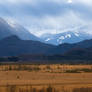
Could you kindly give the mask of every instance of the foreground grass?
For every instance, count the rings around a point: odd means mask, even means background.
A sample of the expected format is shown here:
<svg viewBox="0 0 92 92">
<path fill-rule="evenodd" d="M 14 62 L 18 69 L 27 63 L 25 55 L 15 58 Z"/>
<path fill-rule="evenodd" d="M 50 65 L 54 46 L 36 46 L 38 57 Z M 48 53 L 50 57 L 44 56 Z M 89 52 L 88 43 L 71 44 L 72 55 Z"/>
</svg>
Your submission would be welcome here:
<svg viewBox="0 0 92 92">
<path fill-rule="evenodd" d="M 87 72 L 91 73 L 92 71 L 92 65 L 63 65 L 59 64 L 45 65 L 36 65 L 26 64 L 28 65 L 24 64 L 14 64 L 16 65 L 12 64 L 7 65 L 1 64 L 0 67 L 0 71 L 26 71 L 33 72 L 34 71 L 39 72 L 39 71 L 43 72 L 58 73 L 81 73 L 82 72 L 87 73 L 85 72 L 89 73 Z"/>
<path fill-rule="evenodd" d="M 92 87 L 84 88 L 75 88 L 71 90 L 66 90 L 63 88 L 60 89 L 62 90 L 59 90 L 51 86 L 49 86 L 45 88 L 44 87 L 40 89 L 36 88 L 32 88 L 30 85 L 30 88 L 25 87 L 27 88 L 20 88 L 14 85 L 12 86 L 8 86 L 6 87 L 6 91 L 5 92 L 92 92 Z M 4 91 L 0 91 L 0 92 L 4 92 Z"/>
<path fill-rule="evenodd" d="M 14 65 L 11 64 L 7 65 L 0 65 L 0 85 L 7 85 L 4 89 L 4 86 L 2 89 L 0 86 L 0 92 L 92 92 L 92 86 L 91 88 L 92 80 L 92 65 L 63 65 L 59 64 L 49 65 L 30 65 L 32 64 L 24 65 L 26 64 Z M 30 86 L 28 86 L 29 84 L 41 84 L 41 88 Z M 28 84 L 28 85 L 24 85 L 27 87 L 19 87 L 18 84 L 20 85 L 24 84 Z M 57 83 L 58 84 L 59 82 L 60 86 L 58 87 Z M 44 84 L 46 84 L 46 87 L 44 87 Z M 64 85 L 64 89 L 62 86 L 60 85 Z M 8 85 L 9 83 L 11 86 Z M 55 86 L 52 85 L 56 84 L 55 85 Z M 48 85 L 49 84 L 51 85 Z M 82 85 L 84 86 L 81 86 Z M 86 85 L 88 86 L 85 86 Z M 68 87 L 69 86 L 71 87 Z"/>
</svg>

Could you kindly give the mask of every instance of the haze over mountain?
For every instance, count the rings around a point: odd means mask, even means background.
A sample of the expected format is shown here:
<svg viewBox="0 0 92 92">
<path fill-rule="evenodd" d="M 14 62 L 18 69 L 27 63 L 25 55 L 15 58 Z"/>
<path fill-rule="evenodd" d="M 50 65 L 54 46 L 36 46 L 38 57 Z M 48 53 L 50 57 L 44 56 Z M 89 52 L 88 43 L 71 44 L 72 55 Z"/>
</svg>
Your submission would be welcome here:
<svg viewBox="0 0 92 92">
<path fill-rule="evenodd" d="M 32 34 L 22 26 L 16 23 L 12 23 L 9 21 L 5 21 L 4 19 L 0 18 L 0 39 L 2 39 L 9 36 L 15 35 L 24 40 L 40 40 L 40 39 Z"/>
<path fill-rule="evenodd" d="M 92 34 L 92 0 L 4 0 L 0 0 L 0 17 L 4 17 L 2 18 L 7 19 L 13 20 L 17 22 L 22 25 L 22 26 L 26 28 L 32 33 L 37 36 L 39 36 L 45 33 L 60 33 L 68 31 L 75 31 L 88 32 Z"/>
<path fill-rule="evenodd" d="M 2 39 L 9 36 L 15 35 L 19 37 L 20 39 L 25 40 L 30 40 L 39 41 L 49 44 L 57 45 L 65 43 L 74 43 L 82 41 L 87 39 L 91 39 L 92 37 L 92 35 L 85 32 L 80 32 L 82 31 L 78 32 L 74 32 L 70 31 L 57 34 L 45 34 L 39 37 L 37 37 L 32 34 L 26 29 L 22 26 L 16 23 L 12 20 L 12 21 L 7 20 L 7 21 L 1 18 L 0 19 L 0 39 Z"/>
</svg>

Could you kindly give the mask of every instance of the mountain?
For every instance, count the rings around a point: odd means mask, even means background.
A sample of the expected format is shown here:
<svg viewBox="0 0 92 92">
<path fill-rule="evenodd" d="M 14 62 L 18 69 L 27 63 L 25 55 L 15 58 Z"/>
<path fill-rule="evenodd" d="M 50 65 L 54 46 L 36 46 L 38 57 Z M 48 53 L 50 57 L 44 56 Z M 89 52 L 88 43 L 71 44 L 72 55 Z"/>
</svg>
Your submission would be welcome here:
<svg viewBox="0 0 92 92">
<path fill-rule="evenodd" d="M 14 60 L 14 61 L 18 60 L 16 61 L 27 61 L 34 62 L 36 61 L 42 63 L 63 63 L 61 62 L 68 63 L 74 63 L 74 65 L 76 61 L 76 64 L 81 63 L 81 61 L 82 59 L 82 62 L 87 61 L 92 60 L 92 39 L 88 40 L 85 40 L 77 43 L 71 44 L 66 43 L 56 46 L 48 44 L 43 43 L 38 41 L 26 40 L 22 40 L 18 37 L 16 35 L 12 35 L 14 36 L 10 36 L 5 38 L 1 40 L 0 41 L 0 61 L 9 61 L 7 60 L 11 61 Z M 87 63 L 89 62 L 84 62 Z M 92 63 L 91 61 L 90 63 Z M 2 57 L 4 58 L 1 58 Z"/>
<path fill-rule="evenodd" d="M 29 62 L 30 61 L 32 63 L 42 63 L 40 64 L 44 63 L 43 64 L 49 63 L 47 64 L 52 64 L 57 63 L 55 64 L 59 63 L 63 64 L 61 63 L 68 64 L 92 64 L 92 46 L 88 48 L 74 48 L 70 50 L 63 54 L 59 54 L 49 55 L 42 55 L 44 54 L 40 55 L 42 54 L 38 55 L 40 54 L 33 55 L 29 54 L 30 55 L 22 55 L 17 57 L 19 60 L 24 61 L 28 61 Z M 11 58 L 12 60 L 12 57 Z"/>
<path fill-rule="evenodd" d="M 0 41 L 0 56 L 15 56 L 23 54 L 34 54 L 32 55 L 37 54 L 45 54 L 45 52 L 54 47 L 53 45 L 45 44 L 38 41 L 28 40 L 22 40 L 18 37 L 15 35 L 14 36 L 10 36 L 5 38 L 1 40 Z"/>
<path fill-rule="evenodd" d="M 40 38 L 44 40 L 45 43 L 53 44 L 54 45 L 58 45 L 64 43 L 76 43 L 87 39 L 91 39 L 92 37 L 92 35 L 89 34 L 84 32 L 85 33 L 81 32 L 73 32 L 69 31 L 67 32 L 56 34 L 43 34 Z"/>
<path fill-rule="evenodd" d="M 56 46 L 48 44 L 43 43 L 39 41 L 27 40 L 21 40 L 18 36 L 14 35 L 7 37 L 1 40 L 0 41 L 0 56 L 14 56 L 24 54 L 34 54 L 32 55 L 36 54 L 51 55 L 63 55 L 71 50 L 78 48 L 82 49 L 84 48 L 88 48 L 92 47 L 92 39 L 88 40 L 85 40 L 77 43 L 71 44 L 66 43 Z"/>
<path fill-rule="evenodd" d="M 12 28 L 8 25 L 6 21 L 1 18 L 0 19 L 0 39 L 2 39 L 11 35 L 12 35 Z"/>
<path fill-rule="evenodd" d="M 15 35 L 22 39 L 23 40 L 39 40 L 40 42 L 40 39 L 32 34 L 30 32 L 20 25 L 16 23 L 9 21 L 5 21 L 4 19 L 0 18 L 0 39 L 2 39 L 9 36 Z"/>
<path fill-rule="evenodd" d="M 66 53 L 71 50 L 73 49 L 80 48 L 88 48 L 92 47 L 92 39 L 88 40 L 86 40 L 76 43 L 72 44 L 66 43 L 56 46 L 53 50 L 53 48 L 49 50 L 49 54 L 53 54 L 51 55 L 58 54 L 60 55 Z"/>
<path fill-rule="evenodd" d="M 82 60 L 87 61 L 84 63 L 88 63 L 86 62 L 92 60 L 92 46 L 88 48 L 77 48 L 70 50 L 63 55 L 64 57 L 64 59 L 71 60 Z M 92 63 L 91 61 L 90 63 Z"/>
</svg>

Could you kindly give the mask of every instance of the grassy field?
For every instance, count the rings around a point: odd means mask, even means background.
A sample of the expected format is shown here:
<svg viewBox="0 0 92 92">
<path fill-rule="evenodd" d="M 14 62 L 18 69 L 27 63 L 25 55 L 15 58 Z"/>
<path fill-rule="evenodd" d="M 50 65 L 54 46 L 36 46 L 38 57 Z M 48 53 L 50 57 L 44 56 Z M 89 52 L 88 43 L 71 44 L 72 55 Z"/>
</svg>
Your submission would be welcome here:
<svg viewBox="0 0 92 92">
<path fill-rule="evenodd" d="M 40 65 L 22 64 L 18 65 L 16 64 L 2 65 L 1 63 L 0 68 L 0 92 L 92 92 L 92 65 L 63 65 L 59 64 L 47 65 Z"/>
</svg>

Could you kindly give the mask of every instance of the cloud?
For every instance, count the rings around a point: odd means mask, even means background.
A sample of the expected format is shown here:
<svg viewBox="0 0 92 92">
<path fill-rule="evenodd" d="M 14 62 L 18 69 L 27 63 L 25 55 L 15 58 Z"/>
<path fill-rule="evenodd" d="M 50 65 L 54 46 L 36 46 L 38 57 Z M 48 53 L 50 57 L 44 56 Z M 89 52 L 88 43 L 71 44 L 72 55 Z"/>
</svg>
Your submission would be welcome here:
<svg viewBox="0 0 92 92">
<path fill-rule="evenodd" d="M 25 3 L 30 3 L 34 1 L 32 0 L 5 0 L 3 1 L 1 0 L 0 3 L 3 4 L 7 3 L 12 4 Z"/>
<path fill-rule="evenodd" d="M 92 5 L 92 0 L 72 0 L 76 3 L 79 3 L 87 5 Z"/>
<path fill-rule="evenodd" d="M 27 28 L 33 33 L 37 35 L 40 34 L 48 32 L 52 33 L 56 33 L 56 29 L 59 32 L 61 32 L 75 28 L 75 29 L 81 27 L 79 26 L 84 26 L 90 23 L 91 23 L 92 19 L 92 0 L 4 0 L 0 0 L 0 16 L 7 19 L 11 19 L 16 21 L 22 25 Z"/>
</svg>

